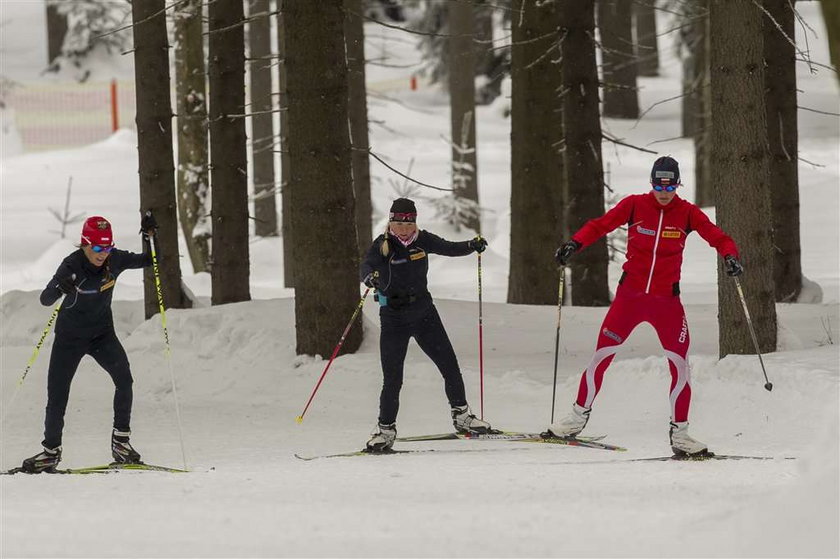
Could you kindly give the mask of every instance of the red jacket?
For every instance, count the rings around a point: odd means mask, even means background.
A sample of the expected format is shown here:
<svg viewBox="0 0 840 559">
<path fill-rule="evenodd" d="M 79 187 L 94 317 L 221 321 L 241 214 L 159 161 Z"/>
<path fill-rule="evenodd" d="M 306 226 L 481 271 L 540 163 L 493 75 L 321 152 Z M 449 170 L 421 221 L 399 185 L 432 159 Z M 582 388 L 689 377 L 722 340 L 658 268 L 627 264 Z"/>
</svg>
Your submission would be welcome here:
<svg viewBox="0 0 840 559">
<path fill-rule="evenodd" d="M 571 237 L 585 248 L 621 225 L 628 224 L 627 260 L 623 267 L 622 283 L 626 284 L 646 293 L 666 295 L 679 295 L 679 283 L 686 236 L 694 230 L 723 256 L 730 255 L 738 257 L 738 249 L 734 241 L 718 227 L 695 205 L 676 196 L 665 207 L 656 200 L 654 193 L 650 193 L 627 196 L 601 217 L 589 221 Z"/>
</svg>

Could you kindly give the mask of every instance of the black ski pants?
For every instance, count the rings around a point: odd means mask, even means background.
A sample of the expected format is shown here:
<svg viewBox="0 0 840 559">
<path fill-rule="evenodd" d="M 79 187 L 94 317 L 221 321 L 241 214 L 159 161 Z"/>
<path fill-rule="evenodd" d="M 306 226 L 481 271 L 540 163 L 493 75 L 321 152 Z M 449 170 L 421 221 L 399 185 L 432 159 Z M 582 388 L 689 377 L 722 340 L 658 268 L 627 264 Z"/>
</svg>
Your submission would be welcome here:
<svg viewBox="0 0 840 559">
<path fill-rule="evenodd" d="M 61 445 L 65 411 L 68 401 L 71 383 L 80 362 L 84 355 L 90 355 L 111 377 L 116 388 L 113 401 L 114 415 L 113 427 L 120 431 L 130 432 L 130 420 L 133 396 L 133 381 L 127 356 L 114 331 L 111 330 L 90 338 L 78 338 L 67 335 L 57 334 L 53 345 L 48 372 L 48 399 L 46 408 L 45 431 L 43 445 L 48 448 L 55 448 Z"/>
<path fill-rule="evenodd" d="M 409 340 L 414 337 L 420 347 L 431 359 L 438 368 L 444 380 L 445 392 L 451 407 L 466 405 L 465 387 L 456 356 L 436 308 L 430 300 L 424 300 L 400 309 L 382 307 L 380 311 L 381 330 L 380 339 L 380 350 L 383 373 L 383 386 L 380 398 L 379 423 L 384 424 L 395 423 L 399 408 L 399 396 L 403 381 L 405 359 Z"/>
</svg>

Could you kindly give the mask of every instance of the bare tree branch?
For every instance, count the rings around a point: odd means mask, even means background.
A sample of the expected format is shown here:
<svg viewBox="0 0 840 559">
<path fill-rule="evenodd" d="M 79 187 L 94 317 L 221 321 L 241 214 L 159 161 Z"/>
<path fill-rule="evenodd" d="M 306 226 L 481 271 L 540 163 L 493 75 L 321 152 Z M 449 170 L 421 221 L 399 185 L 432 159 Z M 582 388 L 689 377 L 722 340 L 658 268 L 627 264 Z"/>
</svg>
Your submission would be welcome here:
<svg viewBox="0 0 840 559">
<path fill-rule="evenodd" d="M 440 191 L 452 192 L 455 189 L 449 188 L 445 188 L 432 185 L 419 181 L 399 171 L 387 163 L 369 149 L 360 151 L 366 151 L 371 156 L 392 171 L 400 176 L 417 184 L 425 187 Z"/>
</svg>

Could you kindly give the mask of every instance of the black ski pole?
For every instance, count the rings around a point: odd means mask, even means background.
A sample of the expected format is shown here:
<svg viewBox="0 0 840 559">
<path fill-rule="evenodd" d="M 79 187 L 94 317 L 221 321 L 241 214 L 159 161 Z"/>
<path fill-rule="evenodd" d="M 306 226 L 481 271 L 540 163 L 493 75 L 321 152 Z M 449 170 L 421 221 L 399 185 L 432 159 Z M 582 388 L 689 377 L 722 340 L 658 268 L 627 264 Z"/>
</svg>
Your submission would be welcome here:
<svg viewBox="0 0 840 559">
<path fill-rule="evenodd" d="M 559 269 L 558 298 L 558 313 L 555 344 L 554 367 L 554 373 L 552 394 L 551 415 L 551 423 L 554 423 L 555 405 L 556 394 L 557 376 L 559 356 L 559 343 L 560 335 L 561 313 L 562 309 L 565 274 L 565 266 L 561 266 Z"/>
<path fill-rule="evenodd" d="M 766 371 L 755 331 L 751 319 L 744 294 L 738 277 L 734 275 L 735 284 L 742 306 L 748 326 L 763 373 L 766 382 L 764 386 L 767 391 L 772 391 L 773 385 L 769 380 Z"/>
</svg>

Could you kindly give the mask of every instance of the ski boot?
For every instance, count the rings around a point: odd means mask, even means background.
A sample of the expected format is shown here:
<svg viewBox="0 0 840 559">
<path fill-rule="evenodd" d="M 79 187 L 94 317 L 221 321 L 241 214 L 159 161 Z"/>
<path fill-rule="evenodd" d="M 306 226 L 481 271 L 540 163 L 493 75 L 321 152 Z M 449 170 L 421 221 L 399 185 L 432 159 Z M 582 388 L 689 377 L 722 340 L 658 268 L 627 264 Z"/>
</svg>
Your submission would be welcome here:
<svg viewBox="0 0 840 559">
<path fill-rule="evenodd" d="M 670 423 L 670 443 L 675 457 L 682 458 L 710 457 L 715 455 L 708 451 L 707 445 L 696 440 L 688 434 L 688 421 L 679 423 L 673 422 Z"/>
<path fill-rule="evenodd" d="M 558 422 L 550 424 L 547 434 L 551 437 L 568 438 L 577 436 L 584 428 L 588 421 L 591 408 L 585 408 L 575 403 L 572 408 L 572 412 Z"/>
<path fill-rule="evenodd" d="M 468 405 L 458 407 L 454 407 L 450 410 L 453 421 L 453 425 L 458 433 L 464 433 L 483 434 L 492 433 L 493 429 L 489 423 L 478 418 L 472 414 Z"/>
<path fill-rule="evenodd" d="M 43 446 L 43 451 L 36 455 L 24 460 L 21 467 L 21 471 L 28 473 L 54 472 L 57 465 L 61 459 L 61 446 L 51 449 Z"/>
<path fill-rule="evenodd" d="M 377 432 L 372 433 L 372 437 L 366 444 L 365 451 L 371 453 L 386 453 L 391 451 L 397 435 L 396 425 L 395 423 L 387 425 L 379 423 Z"/>
<path fill-rule="evenodd" d="M 129 441 L 130 431 L 123 432 L 113 429 L 111 440 L 112 456 L 115 463 L 128 464 L 134 464 L 141 463 L 141 456 L 132 446 Z"/>
</svg>

